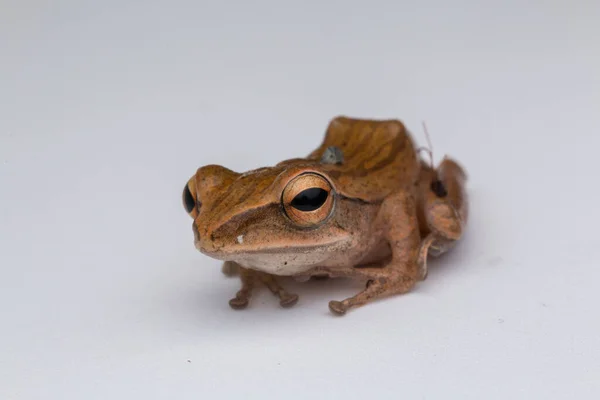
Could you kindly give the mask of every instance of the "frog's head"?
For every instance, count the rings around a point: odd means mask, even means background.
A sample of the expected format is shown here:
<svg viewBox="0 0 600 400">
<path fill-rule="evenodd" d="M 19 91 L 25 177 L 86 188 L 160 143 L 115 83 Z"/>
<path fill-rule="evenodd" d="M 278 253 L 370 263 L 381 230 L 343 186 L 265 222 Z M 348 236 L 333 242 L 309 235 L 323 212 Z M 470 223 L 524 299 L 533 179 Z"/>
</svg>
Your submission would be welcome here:
<svg viewBox="0 0 600 400">
<path fill-rule="evenodd" d="M 281 275 L 293 275 L 335 257 L 342 257 L 347 250 L 357 244 L 359 232 L 368 232 L 370 214 L 363 209 L 367 206 L 362 201 L 349 198 L 340 194 L 333 179 L 316 164 L 306 160 L 290 160 L 273 167 L 259 169 L 240 174 L 220 166 L 211 165 L 200 168 L 187 183 L 183 192 L 183 202 L 186 210 L 194 220 L 193 227 L 196 248 L 208 256 L 222 260 L 234 261 L 242 265 Z"/>
</svg>

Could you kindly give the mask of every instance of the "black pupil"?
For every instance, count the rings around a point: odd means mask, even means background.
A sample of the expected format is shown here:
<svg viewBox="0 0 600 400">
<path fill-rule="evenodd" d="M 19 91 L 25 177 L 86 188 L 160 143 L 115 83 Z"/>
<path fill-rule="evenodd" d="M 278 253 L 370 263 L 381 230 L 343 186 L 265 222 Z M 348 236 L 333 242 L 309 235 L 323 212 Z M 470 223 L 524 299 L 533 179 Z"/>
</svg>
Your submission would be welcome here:
<svg viewBox="0 0 600 400">
<path fill-rule="evenodd" d="M 184 189 L 183 195 L 185 208 L 188 213 L 191 213 L 195 206 L 195 201 L 189 189 L 188 185 L 186 185 Z"/>
<path fill-rule="evenodd" d="M 440 180 L 437 179 L 431 182 L 431 190 L 435 193 L 437 197 L 439 197 L 443 198 L 443 197 L 447 196 L 447 191 L 444 185 Z"/>
<path fill-rule="evenodd" d="M 296 196 L 291 202 L 291 206 L 301 211 L 312 211 L 316 210 L 322 206 L 327 199 L 328 193 L 326 190 L 319 188 L 311 188 L 303 191 Z"/>
</svg>

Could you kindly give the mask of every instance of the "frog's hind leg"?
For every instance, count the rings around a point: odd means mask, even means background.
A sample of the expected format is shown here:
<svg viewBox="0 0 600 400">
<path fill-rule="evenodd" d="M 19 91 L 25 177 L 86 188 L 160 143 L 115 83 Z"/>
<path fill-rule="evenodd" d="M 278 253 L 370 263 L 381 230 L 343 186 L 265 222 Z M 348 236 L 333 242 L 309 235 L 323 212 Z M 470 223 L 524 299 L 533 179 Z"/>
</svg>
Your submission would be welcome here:
<svg viewBox="0 0 600 400">
<path fill-rule="evenodd" d="M 365 289 L 356 295 L 341 301 L 331 301 L 329 305 L 330 311 L 342 316 L 349 309 L 363 305 L 376 299 L 408 292 L 415 286 L 419 279 L 418 252 L 420 245 L 420 235 L 417 214 L 416 202 L 412 193 L 401 192 L 387 198 L 382 205 L 378 222 L 385 232 L 392 251 L 392 256 L 390 261 L 382 267 L 338 268 L 331 268 L 327 270 L 332 277 L 347 277 L 365 280 L 367 284 Z"/>
<path fill-rule="evenodd" d="M 424 236 L 419 252 L 418 264 L 421 272 L 421 279 L 425 279 L 427 275 L 427 255 L 437 257 L 452 249 L 461 238 L 467 221 L 468 213 L 468 202 L 465 187 L 466 175 L 464 171 L 455 161 L 445 158 L 436 170 L 423 164 L 419 185 L 420 197 L 419 219 L 421 232 Z"/>
<path fill-rule="evenodd" d="M 385 267 L 389 269 L 375 268 L 359 268 L 359 275 L 363 275 L 367 281 L 366 289 L 356 295 L 341 301 L 329 301 L 329 308 L 332 312 L 338 315 L 344 315 L 349 309 L 361 306 L 377 299 L 408 292 L 413 288 L 417 281 L 413 274 L 406 274 L 399 271 L 392 271 L 390 267 Z M 349 271 L 348 275 L 352 275 Z"/>
</svg>

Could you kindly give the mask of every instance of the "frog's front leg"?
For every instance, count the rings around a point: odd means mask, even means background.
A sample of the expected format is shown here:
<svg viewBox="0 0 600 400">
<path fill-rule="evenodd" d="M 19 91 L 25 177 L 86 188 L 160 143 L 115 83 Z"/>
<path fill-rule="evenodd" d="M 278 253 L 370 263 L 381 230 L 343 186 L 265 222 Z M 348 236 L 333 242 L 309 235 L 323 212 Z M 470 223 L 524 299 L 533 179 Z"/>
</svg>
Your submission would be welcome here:
<svg viewBox="0 0 600 400">
<path fill-rule="evenodd" d="M 285 308 L 291 307 L 297 303 L 299 297 L 295 294 L 289 293 L 279 284 L 274 276 L 270 274 L 262 272 L 256 272 L 259 280 L 274 294 L 279 297 L 280 301 L 280 305 Z"/>
<path fill-rule="evenodd" d="M 239 272 L 242 284 L 241 289 L 237 292 L 236 297 L 229 301 L 230 306 L 234 309 L 243 309 L 248 306 L 251 296 L 257 282 L 263 283 L 271 292 L 279 297 L 281 306 L 287 308 L 292 306 L 298 302 L 298 295 L 287 292 L 277 281 L 275 276 L 266 273 L 245 268 L 228 260 L 228 268 L 230 268 L 231 264 L 235 264 Z"/>
<path fill-rule="evenodd" d="M 354 296 L 341 301 L 331 301 L 328 306 L 332 312 L 340 315 L 345 314 L 348 309 L 363 305 L 373 300 L 387 296 L 405 293 L 411 290 L 419 279 L 419 270 L 417 262 L 420 245 L 420 238 L 415 197 L 411 193 L 402 192 L 391 196 L 384 201 L 378 217 L 378 223 L 383 230 L 392 250 L 392 260 L 382 268 L 373 267 L 359 268 L 333 268 L 328 271 L 331 277 L 349 277 L 361 279 L 365 279 L 368 283 L 363 291 Z"/>
<path fill-rule="evenodd" d="M 232 261 L 227 261 L 223 263 L 222 268 L 221 270 L 223 274 L 229 277 L 232 277 L 240 273 L 240 265 Z"/>
<path fill-rule="evenodd" d="M 246 308 L 248 306 L 256 281 L 256 276 L 255 272 L 245 268 L 243 268 L 238 265 L 238 270 L 241 278 L 242 286 L 240 290 L 236 293 L 236 297 L 230 300 L 229 303 L 230 307 L 237 310 Z"/>
</svg>

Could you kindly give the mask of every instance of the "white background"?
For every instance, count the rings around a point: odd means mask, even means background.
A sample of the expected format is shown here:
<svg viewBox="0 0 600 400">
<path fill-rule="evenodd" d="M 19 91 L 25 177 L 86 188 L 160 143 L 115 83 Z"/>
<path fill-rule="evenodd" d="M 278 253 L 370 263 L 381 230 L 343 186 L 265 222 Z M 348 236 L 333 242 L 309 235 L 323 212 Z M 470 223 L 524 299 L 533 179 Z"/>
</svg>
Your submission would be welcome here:
<svg viewBox="0 0 600 400">
<path fill-rule="evenodd" d="M 596 1 L 413 1 L 330 2 L 238 1 L 1 1 L 0 8 L 0 399 L 196 399 L 229 398 L 592 399 L 600 397 L 600 264 L 598 156 L 600 149 L 600 4 Z M 227 303 L 238 288 L 238 280 L 222 276 L 219 263 L 195 251 L 190 220 L 180 203 L 183 185 L 199 166 L 217 162 L 240 172 L 309 153 L 319 144 L 328 121 L 336 115 L 402 119 L 420 144 L 426 143 L 419 123 L 427 121 L 437 161 L 446 153 L 460 160 L 468 171 L 472 216 L 465 239 L 453 253 L 433 263 L 429 278 L 411 293 L 365 306 L 341 318 L 330 315 L 326 302 L 354 294 L 360 286 L 338 280 L 290 285 L 301 297 L 295 308 L 284 311 L 267 291 L 260 291 L 247 311 L 232 311 Z"/>
</svg>

